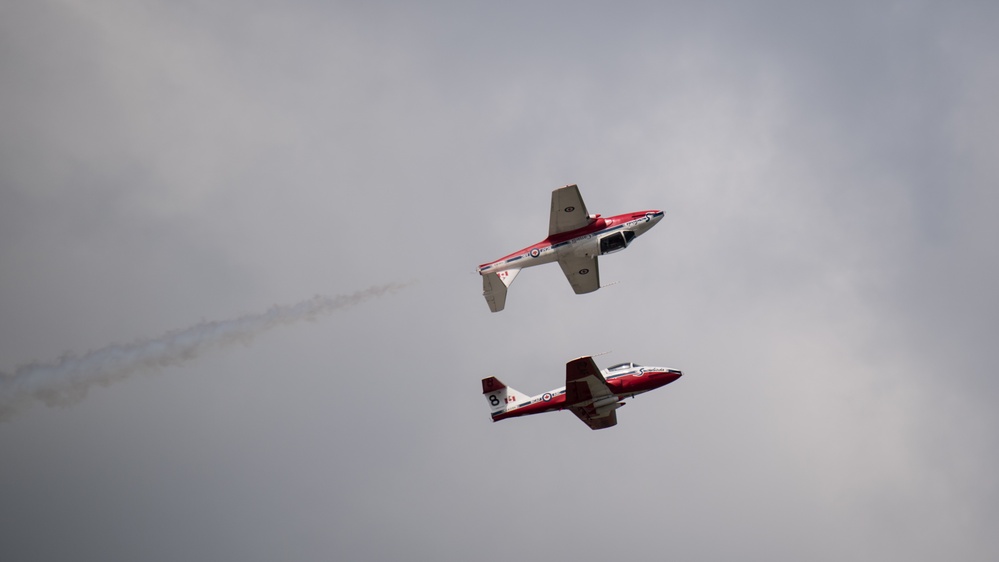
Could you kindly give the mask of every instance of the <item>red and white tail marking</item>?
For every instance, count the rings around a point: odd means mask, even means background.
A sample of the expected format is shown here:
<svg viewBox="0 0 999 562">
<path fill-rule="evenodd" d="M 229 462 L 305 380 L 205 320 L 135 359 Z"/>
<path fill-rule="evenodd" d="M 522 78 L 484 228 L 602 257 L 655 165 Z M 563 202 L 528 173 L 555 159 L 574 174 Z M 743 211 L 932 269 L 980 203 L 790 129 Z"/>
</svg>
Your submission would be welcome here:
<svg viewBox="0 0 999 562">
<path fill-rule="evenodd" d="M 509 410 L 530 397 L 514 389 L 507 386 L 495 377 L 489 377 L 482 380 L 482 384 L 483 394 L 489 403 L 491 414 L 496 414 Z"/>
<path fill-rule="evenodd" d="M 483 276 L 483 294 L 492 312 L 497 312 L 504 309 L 506 299 L 507 289 L 513 282 L 520 270 L 519 268 L 515 268 L 492 273 L 488 273 Z"/>
</svg>

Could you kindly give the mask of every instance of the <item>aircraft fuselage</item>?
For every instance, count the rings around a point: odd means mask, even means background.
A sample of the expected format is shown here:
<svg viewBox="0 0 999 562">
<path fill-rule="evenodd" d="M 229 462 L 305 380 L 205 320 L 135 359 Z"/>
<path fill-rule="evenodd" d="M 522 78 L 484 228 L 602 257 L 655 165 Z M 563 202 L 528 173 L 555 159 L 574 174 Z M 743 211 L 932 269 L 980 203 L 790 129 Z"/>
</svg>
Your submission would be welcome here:
<svg viewBox="0 0 999 562">
<path fill-rule="evenodd" d="M 664 212 L 660 210 L 645 210 L 604 218 L 599 215 L 594 215 L 589 225 L 578 229 L 550 236 L 539 242 L 496 260 L 479 266 L 477 271 L 481 274 L 496 273 L 507 270 L 523 268 L 555 262 L 560 256 L 570 254 L 589 258 L 614 252 L 625 249 L 633 240 L 653 227 L 663 218 Z M 604 241 L 613 237 L 619 238 L 611 242 Z"/>
<path fill-rule="evenodd" d="M 681 371 L 668 368 L 636 365 L 634 367 L 620 370 L 600 371 L 614 395 L 606 398 L 608 404 L 615 403 L 661 387 L 678 380 L 682 375 Z M 492 414 L 493 421 L 522 416 L 566 409 L 566 388 L 565 386 L 532 397 L 519 403 L 507 405 L 507 410 Z"/>
</svg>

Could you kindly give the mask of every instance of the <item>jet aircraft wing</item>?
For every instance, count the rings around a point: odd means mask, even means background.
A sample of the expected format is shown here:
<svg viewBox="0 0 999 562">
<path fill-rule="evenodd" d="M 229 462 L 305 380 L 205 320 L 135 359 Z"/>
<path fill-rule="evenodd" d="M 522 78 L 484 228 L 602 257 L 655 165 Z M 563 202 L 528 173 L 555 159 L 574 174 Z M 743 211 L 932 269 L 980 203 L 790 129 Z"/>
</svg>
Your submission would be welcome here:
<svg viewBox="0 0 999 562">
<path fill-rule="evenodd" d="M 558 262 L 573 289 L 576 294 L 582 294 L 597 291 L 600 287 L 598 263 L 596 256 L 589 257 L 568 254 L 563 256 L 558 256 Z"/>
<path fill-rule="evenodd" d="M 618 405 L 616 397 L 590 356 L 586 356 L 574 360 L 566 364 L 566 404 L 568 409 L 591 428 L 595 430 L 610 427 L 618 424 L 615 410 Z M 615 405 L 607 410 L 606 405 Z"/>
<path fill-rule="evenodd" d="M 599 416 L 595 415 L 591 416 L 582 409 L 578 408 L 571 408 L 570 410 L 582 421 L 588 425 L 591 429 L 596 430 L 615 426 L 617 422 L 616 410 L 611 410 Z"/>
<path fill-rule="evenodd" d="M 587 226 L 591 222 L 577 185 L 573 184 L 557 189 L 552 192 L 549 236 L 566 232 Z"/>
</svg>

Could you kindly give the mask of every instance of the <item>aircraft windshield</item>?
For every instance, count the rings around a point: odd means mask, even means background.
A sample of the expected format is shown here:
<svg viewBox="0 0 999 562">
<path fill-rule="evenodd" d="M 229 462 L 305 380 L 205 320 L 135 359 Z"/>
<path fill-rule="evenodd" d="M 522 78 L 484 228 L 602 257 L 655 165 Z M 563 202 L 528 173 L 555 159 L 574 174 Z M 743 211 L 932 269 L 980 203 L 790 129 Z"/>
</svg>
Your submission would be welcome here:
<svg viewBox="0 0 999 562">
<path fill-rule="evenodd" d="M 613 366 L 608 369 L 609 371 L 613 371 L 626 369 L 633 368 L 636 366 L 634 363 L 629 362 L 627 363 L 621 363 Z"/>
</svg>

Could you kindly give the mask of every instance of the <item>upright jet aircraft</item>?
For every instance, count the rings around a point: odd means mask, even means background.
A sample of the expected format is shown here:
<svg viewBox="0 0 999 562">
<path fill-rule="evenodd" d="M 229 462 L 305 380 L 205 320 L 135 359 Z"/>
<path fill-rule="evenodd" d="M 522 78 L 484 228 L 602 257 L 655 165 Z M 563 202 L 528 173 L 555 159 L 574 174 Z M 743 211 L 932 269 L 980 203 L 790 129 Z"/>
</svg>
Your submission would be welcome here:
<svg viewBox="0 0 999 562">
<path fill-rule="evenodd" d="M 588 214 L 577 185 L 573 184 L 552 191 L 549 232 L 547 239 L 492 262 L 480 265 L 477 270 L 483 278 L 483 294 L 492 312 L 503 311 L 508 288 L 522 268 L 544 264 L 557 261 L 576 294 L 593 292 L 600 288 L 597 257 L 625 249 L 632 241 L 658 223 L 665 214 L 660 210 L 646 210 L 603 218 L 599 214 L 593 215 Z"/>
<path fill-rule="evenodd" d="M 569 361 L 566 366 L 566 386 L 533 397 L 529 397 L 507 386 L 494 377 L 482 379 L 483 394 L 489 402 L 493 421 L 557 410 L 568 409 L 593 430 L 607 428 L 617 424 L 616 409 L 626 404 L 622 400 L 672 383 L 682 376 L 682 372 L 675 369 L 643 366 L 632 363 L 621 363 L 601 372 L 589 355 Z"/>
</svg>

